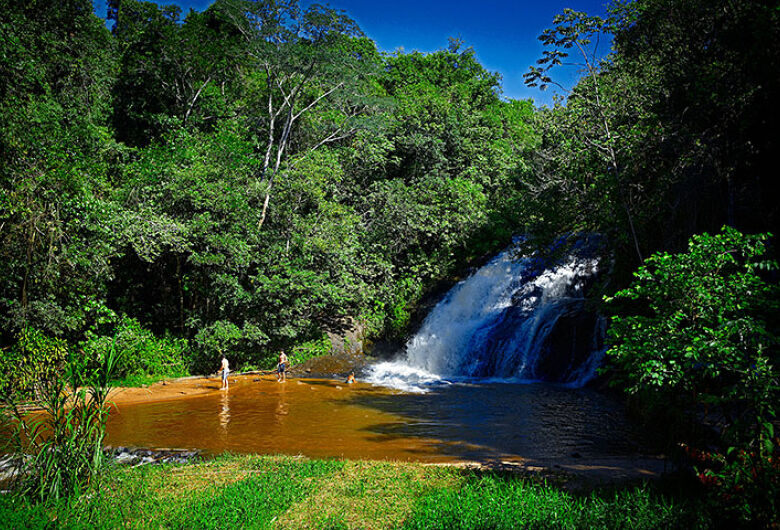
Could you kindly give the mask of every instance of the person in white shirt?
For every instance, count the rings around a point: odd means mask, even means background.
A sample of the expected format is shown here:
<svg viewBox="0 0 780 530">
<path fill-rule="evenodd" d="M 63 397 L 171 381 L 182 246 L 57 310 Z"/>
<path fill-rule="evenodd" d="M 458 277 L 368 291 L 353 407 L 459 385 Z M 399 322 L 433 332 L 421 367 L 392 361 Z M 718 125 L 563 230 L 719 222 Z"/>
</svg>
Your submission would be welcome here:
<svg viewBox="0 0 780 530">
<path fill-rule="evenodd" d="M 228 389 L 228 375 L 230 371 L 229 367 L 229 363 L 226 357 L 223 354 L 221 363 L 222 381 L 222 389 Z"/>
</svg>

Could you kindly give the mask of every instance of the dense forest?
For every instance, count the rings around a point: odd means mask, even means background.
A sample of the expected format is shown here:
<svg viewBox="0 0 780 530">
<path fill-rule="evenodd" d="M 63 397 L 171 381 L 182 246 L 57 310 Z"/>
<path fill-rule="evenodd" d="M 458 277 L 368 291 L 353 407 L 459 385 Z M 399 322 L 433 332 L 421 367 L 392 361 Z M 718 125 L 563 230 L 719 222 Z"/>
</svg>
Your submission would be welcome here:
<svg viewBox="0 0 780 530">
<path fill-rule="evenodd" d="M 615 382 L 635 392 L 663 393 L 662 406 L 722 405 L 742 445 L 773 444 L 772 423 L 777 396 L 777 277 L 771 230 L 778 222 L 776 153 L 780 151 L 776 121 L 780 83 L 780 8 L 775 0 L 614 0 L 605 19 L 566 9 L 540 37 L 546 52 L 525 76 L 530 86 L 557 85 L 556 69 L 565 62 L 582 64 L 582 78 L 549 108 L 502 97 L 501 76 L 482 67 L 473 50 L 456 38 L 434 53 L 381 52 L 345 12 L 317 5 L 303 9 L 296 0 L 217 0 L 203 13 L 132 0 L 111 1 L 105 19 L 95 14 L 90 0 L 0 0 L 0 341 L 3 384 L 22 388 L 70 356 L 99 360 L 111 348 L 123 350 L 117 376 L 172 376 L 216 370 L 222 352 L 239 368 L 268 367 L 280 349 L 293 350 L 296 361 L 330 351 L 326 333 L 359 324 L 370 338 L 403 338 L 416 305 L 436 283 L 454 277 L 524 233 L 538 249 L 567 234 L 601 233 L 611 272 L 591 296 L 613 316 L 611 372 Z M 613 45 L 607 56 L 593 54 L 593 44 L 608 35 Z"/>
<path fill-rule="evenodd" d="M 521 178 L 531 167 L 528 153 L 537 143 L 531 102 L 501 100 L 499 76 L 484 70 L 470 50 L 455 42 L 441 52 L 382 55 L 346 14 L 315 6 L 308 10 L 262 2 L 217 2 L 204 12 L 182 15 L 177 8 L 124 0 L 111 14 L 111 32 L 87 2 L 65 2 L 54 9 L 42 3 L 6 2 L 3 7 L 2 124 L 3 182 L 1 293 L 3 344 L 12 344 L 20 330 L 29 329 L 93 349 L 104 335 L 138 347 L 124 370 L 207 369 L 220 351 L 230 351 L 238 365 L 261 364 L 282 347 L 305 344 L 310 351 L 321 351 L 323 331 L 356 318 L 374 334 L 403 333 L 411 307 L 429 283 L 446 276 L 472 257 L 501 248 L 526 222 L 518 207 L 524 192 Z"/>
</svg>

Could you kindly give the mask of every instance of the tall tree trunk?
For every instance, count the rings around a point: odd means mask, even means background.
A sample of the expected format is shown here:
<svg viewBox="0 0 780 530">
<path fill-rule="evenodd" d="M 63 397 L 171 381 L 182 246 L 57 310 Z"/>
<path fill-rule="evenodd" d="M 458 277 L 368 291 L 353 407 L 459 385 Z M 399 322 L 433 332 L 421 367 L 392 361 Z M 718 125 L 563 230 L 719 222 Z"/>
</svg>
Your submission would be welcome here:
<svg viewBox="0 0 780 530">
<path fill-rule="evenodd" d="M 260 219 L 258 223 L 258 229 L 262 228 L 266 218 L 268 206 L 270 201 L 271 193 L 275 178 L 277 175 L 281 164 L 281 160 L 290 136 L 292 125 L 296 117 L 292 113 L 292 108 L 288 108 L 287 119 L 283 131 L 282 136 L 279 142 L 273 170 L 267 182 L 267 188 L 264 200 Z"/>
<path fill-rule="evenodd" d="M 258 229 L 262 228 L 263 225 L 266 218 L 267 210 L 270 200 L 270 188 L 266 193 L 263 204 L 261 215 L 258 225 Z"/>
</svg>

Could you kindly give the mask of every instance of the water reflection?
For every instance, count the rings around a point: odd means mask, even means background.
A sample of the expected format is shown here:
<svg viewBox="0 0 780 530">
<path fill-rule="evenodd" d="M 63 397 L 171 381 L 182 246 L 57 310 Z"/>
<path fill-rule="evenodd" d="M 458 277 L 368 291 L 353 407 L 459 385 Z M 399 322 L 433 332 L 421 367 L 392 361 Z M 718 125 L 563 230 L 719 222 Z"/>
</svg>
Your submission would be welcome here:
<svg viewBox="0 0 780 530">
<path fill-rule="evenodd" d="M 229 392 L 226 388 L 226 390 L 222 391 L 221 402 L 221 408 L 219 414 L 219 421 L 223 436 L 227 436 L 227 432 L 228 426 L 230 422 L 230 399 Z"/>
<path fill-rule="evenodd" d="M 275 410 L 275 420 L 277 424 L 282 424 L 285 418 L 289 413 L 289 406 L 286 400 L 286 392 L 287 384 L 280 384 L 279 390 L 276 397 L 277 398 Z"/>
</svg>

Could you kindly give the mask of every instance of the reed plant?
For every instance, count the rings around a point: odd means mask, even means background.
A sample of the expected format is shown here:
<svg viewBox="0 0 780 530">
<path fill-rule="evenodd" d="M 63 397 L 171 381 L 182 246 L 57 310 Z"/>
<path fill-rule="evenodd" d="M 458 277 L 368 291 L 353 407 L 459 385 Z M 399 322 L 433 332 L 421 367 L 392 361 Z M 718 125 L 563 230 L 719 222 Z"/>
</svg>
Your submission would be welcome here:
<svg viewBox="0 0 780 530">
<path fill-rule="evenodd" d="M 108 412 L 107 401 L 110 380 L 120 356 L 118 350 L 113 346 L 98 358 L 87 359 L 79 352 L 69 352 L 65 361 L 35 382 L 35 391 L 32 395 L 19 391 L 2 392 L 2 410 L 6 425 L 10 427 L 9 445 L 5 448 L 13 455 L 14 466 L 12 492 L 37 501 L 46 501 L 77 496 L 97 475 L 104 464 L 103 443 Z"/>
</svg>

